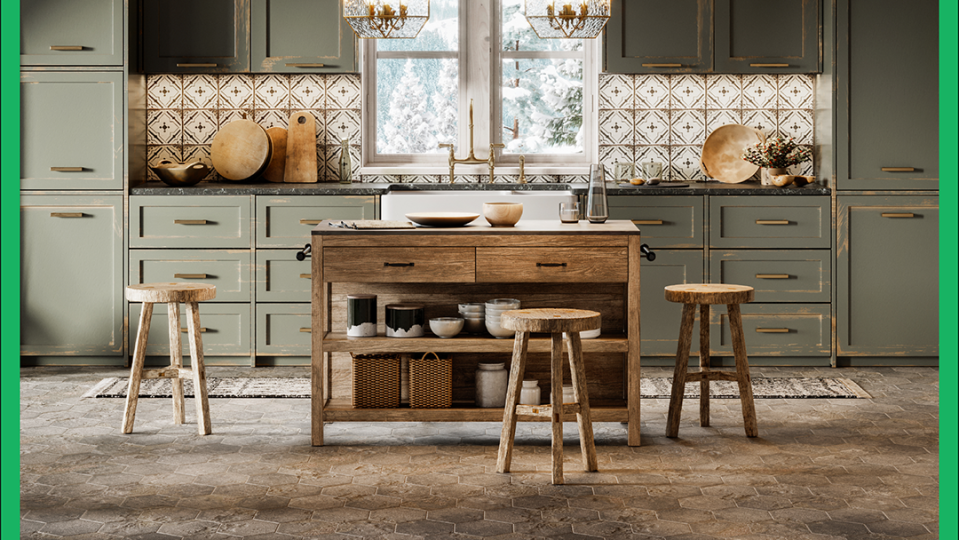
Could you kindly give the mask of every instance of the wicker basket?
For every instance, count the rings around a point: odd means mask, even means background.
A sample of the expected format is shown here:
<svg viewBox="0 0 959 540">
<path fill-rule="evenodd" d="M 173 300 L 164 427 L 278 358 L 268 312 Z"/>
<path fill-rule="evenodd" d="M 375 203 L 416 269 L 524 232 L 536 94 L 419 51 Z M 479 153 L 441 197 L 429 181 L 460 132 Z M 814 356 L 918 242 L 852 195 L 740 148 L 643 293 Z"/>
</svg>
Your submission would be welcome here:
<svg viewBox="0 0 959 540">
<path fill-rule="evenodd" d="M 452 404 L 452 357 L 443 358 L 432 352 L 428 352 L 420 358 L 410 358 L 409 365 L 410 404 L 411 408 L 450 408 Z"/>
<path fill-rule="evenodd" d="M 400 356 L 393 354 L 354 355 L 352 357 L 352 403 L 354 408 L 398 408 L 400 403 Z"/>
</svg>

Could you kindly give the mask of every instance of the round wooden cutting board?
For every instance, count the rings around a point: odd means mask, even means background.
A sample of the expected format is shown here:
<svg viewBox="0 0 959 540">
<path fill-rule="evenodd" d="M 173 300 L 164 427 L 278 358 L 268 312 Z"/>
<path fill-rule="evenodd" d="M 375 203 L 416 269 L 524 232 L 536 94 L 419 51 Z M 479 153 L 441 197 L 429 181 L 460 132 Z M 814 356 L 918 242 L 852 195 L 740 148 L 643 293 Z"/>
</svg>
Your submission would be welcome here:
<svg viewBox="0 0 959 540">
<path fill-rule="evenodd" d="M 742 155 L 744 148 L 765 140 L 763 133 L 753 128 L 737 124 L 723 125 L 710 133 L 703 146 L 700 168 L 707 176 L 725 183 L 739 183 L 749 179 L 760 167 L 743 160 Z"/>
<path fill-rule="evenodd" d="M 236 120 L 221 128 L 214 138 L 211 150 L 211 158 L 214 168 L 224 179 L 233 180 L 246 180 L 256 175 L 265 167 L 271 152 L 271 141 L 265 129 L 251 120 Z"/>
<path fill-rule="evenodd" d="M 278 127 L 271 127 L 266 130 L 271 142 L 271 155 L 266 167 L 262 175 L 268 182 L 273 182 L 282 183 L 284 180 L 284 176 L 286 164 L 287 138 L 288 132 L 286 128 Z"/>
</svg>

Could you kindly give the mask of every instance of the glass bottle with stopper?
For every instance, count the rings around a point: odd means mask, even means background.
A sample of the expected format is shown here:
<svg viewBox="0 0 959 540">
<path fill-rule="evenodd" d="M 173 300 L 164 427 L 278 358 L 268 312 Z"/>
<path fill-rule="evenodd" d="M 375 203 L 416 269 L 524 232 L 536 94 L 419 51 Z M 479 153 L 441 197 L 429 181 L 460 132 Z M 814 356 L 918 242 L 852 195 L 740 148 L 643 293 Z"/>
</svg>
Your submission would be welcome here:
<svg viewBox="0 0 959 540">
<path fill-rule="evenodd" d="M 586 217 L 590 223 L 605 223 L 608 217 L 608 205 L 604 170 L 602 164 L 594 164 L 590 166 L 590 175 L 588 193 Z"/>
</svg>

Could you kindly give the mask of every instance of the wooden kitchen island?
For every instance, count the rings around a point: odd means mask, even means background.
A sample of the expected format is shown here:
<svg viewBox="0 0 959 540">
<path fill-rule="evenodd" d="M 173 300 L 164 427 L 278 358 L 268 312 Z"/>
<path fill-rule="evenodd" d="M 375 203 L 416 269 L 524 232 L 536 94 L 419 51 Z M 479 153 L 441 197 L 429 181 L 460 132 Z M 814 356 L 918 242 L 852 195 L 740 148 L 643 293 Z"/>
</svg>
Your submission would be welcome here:
<svg viewBox="0 0 959 540">
<path fill-rule="evenodd" d="M 514 227 L 477 226 L 386 230 L 352 230 L 334 227 L 326 220 L 312 230 L 312 357 L 311 425 L 313 446 L 324 445 L 324 422 L 502 421 L 503 409 L 477 408 L 471 404 L 469 384 L 478 359 L 508 363 L 514 340 L 462 334 L 445 340 L 428 334 L 421 338 L 386 338 L 383 331 L 383 309 L 387 303 L 412 302 L 425 304 L 427 318 L 456 315 L 457 303 L 482 301 L 499 297 L 519 298 L 523 307 L 564 307 L 595 310 L 603 314 L 602 336 L 582 341 L 593 420 L 601 422 L 628 422 L 628 445 L 640 446 L 640 232 L 630 220 L 611 221 L 601 224 L 522 220 Z M 349 387 L 349 371 L 342 369 L 344 353 L 426 353 L 454 353 L 454 404 L 450 409 L 370 409 L 354 408 L 343 389 Z M 345 296 L 357 292 L 377 294 L 379 330 L 377 337 L 346 337 Z M 529 343 L 530 361 L 526 377 L 548 372 L 550 336 L 533 336 Z"/>
</svg>

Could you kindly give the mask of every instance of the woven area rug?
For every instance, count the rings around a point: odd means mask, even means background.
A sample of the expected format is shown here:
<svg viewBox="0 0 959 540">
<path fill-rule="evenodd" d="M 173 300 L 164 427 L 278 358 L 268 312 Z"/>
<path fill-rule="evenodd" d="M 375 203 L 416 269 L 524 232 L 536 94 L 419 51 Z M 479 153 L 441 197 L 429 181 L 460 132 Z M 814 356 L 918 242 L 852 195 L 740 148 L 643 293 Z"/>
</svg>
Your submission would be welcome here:
<svg viewBox="0 0 959 540">
<path fill-rule="evenodd" d="M 754 399 L 805 399 L 872 398 L 859 385 L 850 379 L 835 378 L 781 377 L 758 377 L 752 379 Z M 209 398 L 310 398 L 310 379 L 305 377 L 279 378 L 212 377 L 207 380 Z M 109 398 L 126 398 L 128 379 L 112 377 L 101 380 L 82 397 Z M 669 399 L 672 380 L 666 377 L 644 377 L 641 381 L 641 397 L 648 399 Z M 141 382 L 139 398 L 155 398 L 172 397 L 171 381 L 166 379 L 148 379 Z M 713 381 L 710 386 L 710 398 L 739 399 L 738 384 L 728 381 Z M 685 397 L 699 397 L 699 384 L 687 384 Z M 192 381 L 184 380 L 184 392 L 188 398 L 193 396 Z"/>
</svg>

